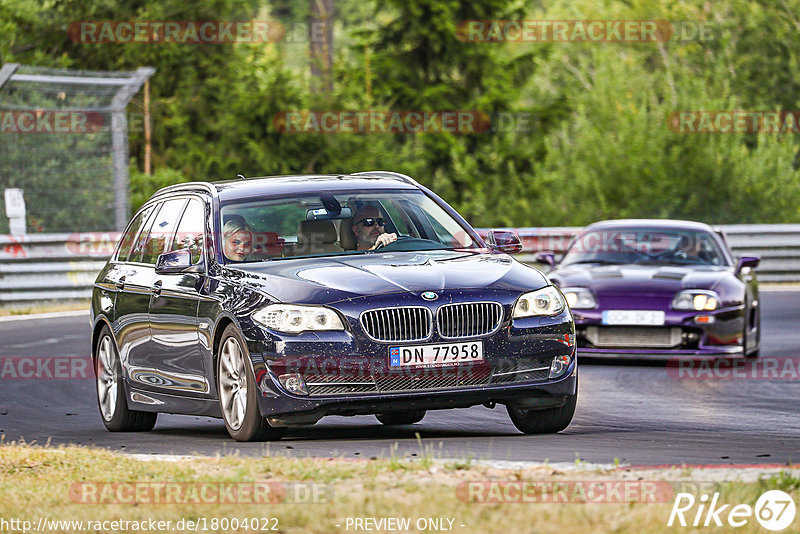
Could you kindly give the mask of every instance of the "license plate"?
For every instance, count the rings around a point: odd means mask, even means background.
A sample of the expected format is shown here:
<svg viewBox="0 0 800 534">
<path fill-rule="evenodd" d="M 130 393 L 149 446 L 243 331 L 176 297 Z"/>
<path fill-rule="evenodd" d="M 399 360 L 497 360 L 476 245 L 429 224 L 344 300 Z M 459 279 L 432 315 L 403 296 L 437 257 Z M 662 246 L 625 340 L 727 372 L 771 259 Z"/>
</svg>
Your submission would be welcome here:
<svg viewBox="0 0 800 534">
<path fill-rule="evenodd" d="M 432 345 L 398 346 L 389 348 L 389 368 L 394 368 L 410 366 L 432 367 L 452 365 L 470 364 L 483 361 L 483 341 L 470 342 Z"/>
<path fill-rule="evenodd" d="M 602 312 L 602 324 L 607 325 L 635 325 L 660 326 L 665 324 L 665 311 L 645 310 L 608 310 Z"/>
</svg>

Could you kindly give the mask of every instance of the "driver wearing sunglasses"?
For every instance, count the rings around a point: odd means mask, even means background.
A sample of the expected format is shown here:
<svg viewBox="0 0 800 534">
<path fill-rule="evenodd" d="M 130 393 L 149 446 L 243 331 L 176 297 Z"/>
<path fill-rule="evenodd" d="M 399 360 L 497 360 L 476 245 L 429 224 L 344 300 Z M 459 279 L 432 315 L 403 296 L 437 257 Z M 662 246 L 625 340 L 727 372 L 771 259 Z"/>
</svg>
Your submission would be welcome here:
<svg viewBox="0 0 800 534">
<path fill-rule="evenodd" d="M 384 246 L 397 240 L 397 235 L 394 233 L 385 233 L 385 224 L 386 222 L 378 208 L 373 206 L 365 206 L 354 215 L 352 228 L 357 246 L 356 250 L 373 250 L 380 246 Z"/>
</svg>

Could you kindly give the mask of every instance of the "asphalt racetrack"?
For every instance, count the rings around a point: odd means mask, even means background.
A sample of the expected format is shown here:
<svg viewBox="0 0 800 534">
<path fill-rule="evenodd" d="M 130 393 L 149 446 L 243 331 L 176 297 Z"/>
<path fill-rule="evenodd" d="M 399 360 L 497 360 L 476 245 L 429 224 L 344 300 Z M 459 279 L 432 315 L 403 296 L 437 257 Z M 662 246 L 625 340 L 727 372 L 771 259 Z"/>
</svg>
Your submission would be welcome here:
<svg viewBox="0 0 800 534">
<path fill-rule="evenodd" d="M 693 464 L 780 464 L 800 462 L 800 376 L 783 373 L 783 379 L 747 378 L 732 379 L 680 377 L 662 362 L 617 362 L 580 360 L 580 391 L 576 415 L 570 427 L 557 435 L 524 436 L 513 427 L 503 406 L 429 412 L 419 424 L 391 428 L 382 426 L 373 416 L 325 417 L 315 426 L 291 429 L 280 442 L 240 444 L 230 439 L 221 419 L 161 414 L 154 431 L 143 433 L 110 433 L 102 426 L 96 400 L 92 370 L 72 369 L 86 378 L 17 378 L 6 360 L 24 357 L 39 360 L 56 357 L 87 357 L 90 351 L 88 313 L 80 316 L 2 321 L 0 325 L 0 431 L 6 441 L 88 445 L 133 453 L 262 455 L 267 454 L 352 458 L 420 456 L 421 446 L 438 457 L 530 461 L 610 463 L 616 461 L 636 465 Z M 762 291 L 762 359 L 800 357 L 800 291 Z"/>
</svg>

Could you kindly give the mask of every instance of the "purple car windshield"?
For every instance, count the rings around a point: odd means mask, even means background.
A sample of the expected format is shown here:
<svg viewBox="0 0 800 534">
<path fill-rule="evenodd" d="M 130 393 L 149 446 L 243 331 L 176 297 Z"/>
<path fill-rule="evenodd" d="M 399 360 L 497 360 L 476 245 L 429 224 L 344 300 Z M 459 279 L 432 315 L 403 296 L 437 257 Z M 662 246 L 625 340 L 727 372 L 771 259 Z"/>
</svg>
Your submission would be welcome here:
<svg viewBox="0 0 800 534">
<path fill-rule="evenodd" d="M 561 263 L 562 266 L 581 263 L 663 265 L 693 265 L 724 266 L 728 265 L 728 260 L 713 235 L 708 232 L 672 229 L 606 229 L 588 231 L 581 234 L 572 242 Z"/>
</svg>

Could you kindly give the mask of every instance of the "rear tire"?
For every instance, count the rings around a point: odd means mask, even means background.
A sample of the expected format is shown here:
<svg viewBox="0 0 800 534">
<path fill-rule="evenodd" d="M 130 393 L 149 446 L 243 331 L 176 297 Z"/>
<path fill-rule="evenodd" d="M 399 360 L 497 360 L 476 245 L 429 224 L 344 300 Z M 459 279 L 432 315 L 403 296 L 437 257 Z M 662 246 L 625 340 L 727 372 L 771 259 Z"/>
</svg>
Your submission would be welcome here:
<svg viewBox="0 0 800 534">
<path fill-rule="evenodd" d="M 376 414 L 376 418 L 383 424 L 388 426 L 413 424 L 421 421 L 426 414 L 426 410 L 411 410 L 413 411 L 396 412 L 392 412 Z"/>
<path fill-rule="evenodd" d="M 540 434 L 555 433 L 566 429 L 569 425 L 574 415 L 578 396 L 577 391 L 574 395 L 569 396 L 565 404 L 559 407 L 536 410 L 532 409 L 519 409 L 511 406 L 507 406 L 507 411 L 512 422 L 517 429 L 526 434 Z"/>
<path fill-rule="evenodd" d="M 104 326 L 96 344 L 94 354 L 94 362 L 96 378 L 96 386 L 98 405 L 103 423 L 109 431 L 117 432 L 151 431 L 156 424 L 158 413 L 132 410 L 128 408 L 124 387 L 121 363 L 109 326 Z"/>
<path fill-rule="evenodd" d="M 258 393 L 252 368 L 246 346 L 237 328 L 231 323 L 224 331 L 220 342 L 217 360 L 217 384 L 221 409 L 227 430 L 233 439 L 240 442 L 253 441 L 278 440 L 287 432 L 285 427 L 272 427 L 265 418 L 261 416 L 258 404 Z"/>
</svg>

